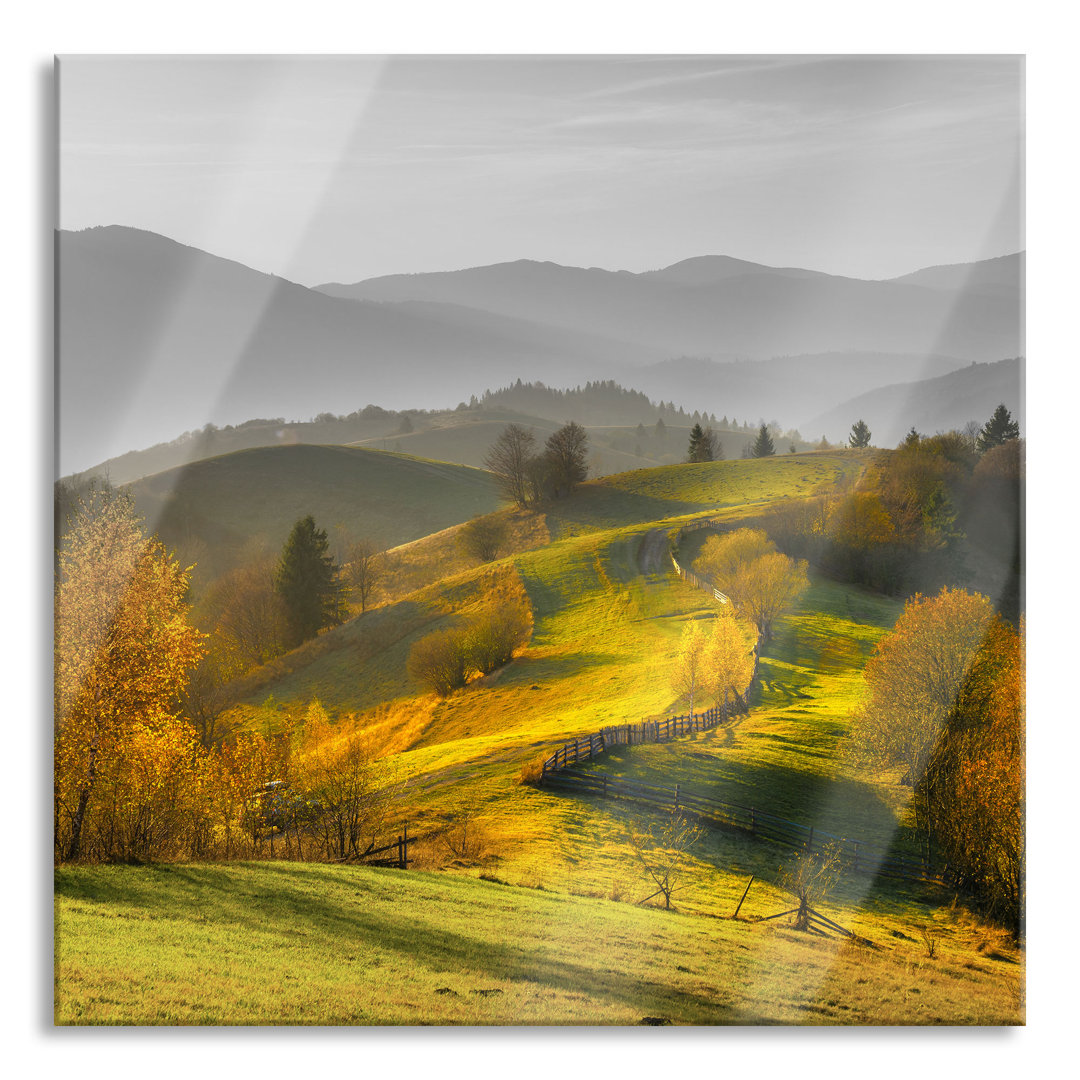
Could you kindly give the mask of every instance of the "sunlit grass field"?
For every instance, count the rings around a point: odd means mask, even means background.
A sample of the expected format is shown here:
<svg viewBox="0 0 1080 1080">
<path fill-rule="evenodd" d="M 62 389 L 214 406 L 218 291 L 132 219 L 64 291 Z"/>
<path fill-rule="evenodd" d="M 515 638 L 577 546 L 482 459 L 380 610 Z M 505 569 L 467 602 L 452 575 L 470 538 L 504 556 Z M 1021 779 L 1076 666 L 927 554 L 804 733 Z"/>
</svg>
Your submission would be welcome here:
<svg viewBox="0 0 1080 1080">
<path fill-rule="evenodd" d="M 956 935 L 970 940 L 966 949 L 940 950 L 932 961 L 920 941 L 891 936 L 872 947 L 802 935 L 778 926 L 700 917 L 446 874 L 299 864 L 264 863 L 216 866 L 64 867 L 56 875 L 56 1020 L 57 1024 L 637 1024 L 647 1019 L 677 1024 L 785 1023 L 934 1024 L 1000 1024 L 1020 1021 L 1020 968 L 1015 956 L 957 922 Z"/>
<path fill-rule="evenodd" d="M 61 1023 L 636 1024 L 648 1016 L 676 1023 L 1000 1024 L 1022 1022 L 1022 955 L 947 895 L 926 887 L 845 875 L 820 909 L 871 944 L 815 939 L 774 922 L 752 921 L 793 906 L 780 881 L 793 853 L 743 835 L 709 830 L 692 850 L 670 912 L 636 905 L 653 891 L 629 845 L 629 831 L 649 814 L 630 805 L 520 784 L 521 768 L 578 734 L 686 709 L 671 687 L 671 668 L 686 622 L 719 617 L 713 598 L 677 579 L 666 556 L 669 533 L 703 513 L 739 522 L 779 498 L 850 480 L 861 467 L 858 454 L 836 453 L 658 469 L 592 482 L 548 515 L 519 515 L 511 553 L 484 567 L 453 562 L 452 534 L 421 540 L 407 550 L 410 580 L 432 582 L 382 604 L 253 675 L 232 723 L 271 731 L 282 711 L 318 699 L 333 716 L 362 723 L 402 791 L 392 828 L 408 823 L 417 864 L 409 871 L 284 863 L 140 868 L 64 867 L 57 871 L 57 1020 Z M 730 726 L 663 744 L 612 750 L 587 767 L 664 786 L 680 785 L 864 841 L 904 846 L 908 791 L 892 776 L 867 774 L 847 752 L 851 713 L 860 699 L 864 661 L 903 605 L 866 590 L 813 577 L 811 587 L 781 622 L 763 657 L 752 710 Z M 513 663 L 440 701 L 411 683 L 404 668 L 410 646 L 419 637 L 517 589 L 527 593 L 536 621 L 529 646 Z M 447 842 L 467 825 L 474 844 L 466 858 Z M 737 922 L 730 919 L 752 874 L 753 882 Z"/>
</svg>

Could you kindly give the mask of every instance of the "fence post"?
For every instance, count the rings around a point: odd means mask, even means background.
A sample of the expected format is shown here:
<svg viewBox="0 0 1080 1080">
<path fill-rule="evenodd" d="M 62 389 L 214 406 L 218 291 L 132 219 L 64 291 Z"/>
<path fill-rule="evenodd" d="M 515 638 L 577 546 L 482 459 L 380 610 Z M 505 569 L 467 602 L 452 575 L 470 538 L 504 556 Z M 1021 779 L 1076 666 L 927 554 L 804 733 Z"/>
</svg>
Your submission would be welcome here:
<svg viewBox="0 0 1080 1080">
<path fill-rule="evenodd" d="M 399 834 L 397 839 L 398 851 L 398 864 L 399 868 L 404 868 L 403 839 L 402 835 Z"/>
<path fill-rule="evenodd" d="M 811 826 L 809 830 L 809 836 L 807 844 L 807 851 L 812 853 L 813 847 L 813 827 Z"/>
<path fill-rule="evenodd" d="M 854 871 L 858 873 L 859 863 L 859 843 L 857 840 L 854 844 Z"/>
<path fill-rule="evenodd" d="M 752 874 L 732 918 L 737 919 L 739 911 L 753 881 L 756 875 Z"/>
<path fill-rule="evenodd" d="M 403 827 L 403 837 L 402 856 L 401 869 L 407 869 L 408 861 L 408 826 L 406 822 Z"/>
</svg>

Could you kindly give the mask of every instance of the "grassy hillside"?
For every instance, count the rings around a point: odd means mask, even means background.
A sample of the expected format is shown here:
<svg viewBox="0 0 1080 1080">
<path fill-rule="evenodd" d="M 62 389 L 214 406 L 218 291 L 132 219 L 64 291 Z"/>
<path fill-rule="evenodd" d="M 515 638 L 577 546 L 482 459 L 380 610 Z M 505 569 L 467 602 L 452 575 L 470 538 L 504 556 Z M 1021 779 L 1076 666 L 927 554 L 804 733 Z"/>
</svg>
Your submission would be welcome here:
<svg viewBox="0 0 1080 1080">
<path fill-rule="evenodd" d="M 368 537 L 381 548 L 402 544 L 495 509 L 501 502 L 491 475 L 477 469 L 377 451 L 336 446 L 297 445 L 251 449 L 208 459 L 143 479 L 129 486 L 149 527 L 185 558 L 197 563 L 199 577 L 208 578 L 230 567 L 245 549 L 257 544 L 277 553 L 297 519 L 309 513 L 333 538 L 339 527 L 354 537 Z"/>
<path fill-rule="evenodd" d="M 271 731 L 278 718 L 317 697 L 337 720 L 362 724 L 401 792 L 392 826 L 406 821 L 418 842 L 413 872 L 287 864 L 154 868 L 62 868 L 57 877 L 59 1023 L 637 1023 L 649 1015 L 677 1023 L 1015 1023 L 1022 1018 L 1022 955 L 937 890 L 847 874 L 821 909 L 872 944 L 838 944 L 754 920 L 793 906 L 780 881 L 794 854 L 742 835 L 710 830 L 692 850 L 671 913 L 634 905 L 653 891 L 634 855 L 629 832 L 648 815 L 628 804 L 520 784 L 521 768 L 569 738 L 609 725 L 682 710 L 670 674 L 684 626 L 718 616 L 714 601 L 670 572 L 668 533 L 697 515 L 742 520 L 772 501 L 852 480 L 867 458 L 863 453 L 837 452 L 645 470 L 590 482 L 542 515 L 516 513 L 513 551 L 492 565 L 454 563 L 452 530 L 404 548 L 410 580 L 426 581 L 249 676 L 231 721 Z M 899 601 L 817 577 L 783 620 L 764 656 L 751 712 L 728 727 L 671 742 L 609 751 L 589 768 L 757 807 L 852 838 L 906 847 L 909 792 L 895 775 L 866 773 L 846 756 L 846 739 L 866 657 L 903 608 Z M 534 632 L 525 652 L 506 667 L 442 700 L 424 693 L 404 672 L 412 641 L 503 595 L 525 592 L 534 613 Z M 738 922 L 729 921 L 752 873 L 755 879 Z M 453 850 L 467 827 L 472 850 Z"/>
<path fill-rule="evenodd" d="M 56 1023 L 66 1024 L 480 1024 L 633 1025 L 645 1021 L 680 1024 L 827 1023 L 861 1024 L 1018 1023 L 1021 973 L 1014 957 L 991 946 L 981 955 L 969 929 L 974 963 L 944 949 L 931 961 L 918 941 L 894 937 L 873 948 L 811 938 L 773 925 L 709 919 L 435 873 L 271 863 L 258 865 L 62 868 L 56 872 Z"/>
<path fill-rule="evenodd" d="M 543 681 L 546 690 L 558 686 L 568 703 L 589 697 L 590 667 L 610 667 L 606 677 L 626 688 L 623 702 L 602 714 L 621 717 L 665 707 L 671 702 L 655 693 L 639 701 L 633 688 L 639 667 L 644 684 L 657 681 L 649 659 L 657 657 L 657 633 L 663 644 L 659 655 L 668 657 L 673 647 L 668 619 L 698 602 L 698 594 L 673 581 L 665 557 L 643 574 L 639 554 L 647 534 L 672 528 L 688 514 L 708 511 L 738 518 L 773 497 L 805 495 L 823 484 L 839 482 L 861 466 L 861 454 L 834 452 L 755 461 L 721 462 L 644 470 L 586 483 L 570 498 L 551 504 L 543 515 L 512 514 L 519 536 L 518 553 L 508 560 L 525 583 L 537 620 L 532 648 L 506 672 L 484 683 L 511 687 Z M 279 702 L 318 695 L 328 707 L 362 711 L 381 703 L 412 699 L 418 692 L 404 673 L 404 660 L 415 638 L 483 600 L 488 569 L 477 567 L 457 550 L 451 532 L 421 540 L 393 554 L 405 563 L 405 577 L 418 591 L 383 593 L 394 602 L 338 627 L 256 674 L 246 698 L 253 703 L 271 694 Z M 642 620 L 642 605 L 657 608 Z"/>
<path fill-rule="evenodd" d="M 410 787 L 401 811 L 417 827 L 443 827 L 468 814 L 483 822 L 492 855 L 524 876 L 603 889 L 632 871 L 623 810 L 517 785 L 520 766 L 562 741 L 597 728 L 676 710 L 680 705 L 669 681 L 678 641 L 687 620 L 713 618 L 717 610 L 709 597 L 677 580 L 666 559 L 669 520 L 575 533 L 563 519 L 564 537 L 489 566 L 465 570 L 340 627 L 267 669 L 248 688 L 238 722 L 270 727 L 284 702 L 318 700 L 338 716 L 358 716 Z M 780 629 L 764 664 L 758 708 L 730 733 L 608 756 L 598 767 L 640 776 L 652 772 L 653 782 L 692 784 L 729 801 L 746 801 L 824 827 L 887 843 L 903 813 L 902 793 L 895 786 L 880 790 L 850 772 L 840 756 L 848 715 L 857 698 L 864 656 L 900 611 L 899 604 L 850 587 L 819 580 Z M 500 588 L 516 587 L 523 584 L 534 610 L 535 630 L 526 652 L 506 668 L 441 701 L 423 693 L 404 672 L 409 648 L 419 636 L 462 617 Z M 585 485 L 575 500 L 574 527 L 635 515 L 643 497 L 683 510 L 695 498 L 733 491 L 740 472 L 749 490 L 795 490 L 838 474 L 849 458 L 815 456 L 808 461 L 738 462 L 662 470 Z M 704 850 L 701 861 L 719 875 L 703 893 L 693 889 L 687 900 L 695 909 L 715 913 L 717 900 L 738 889 L 748 861 L 743 846 L 726 837 Z M 738 519 L 757 501 L 720 510 Z M 567 837 L 589 838 L 588 851 Z M 775 880 L 775 865 L 758 869 Z"/>
</svg>

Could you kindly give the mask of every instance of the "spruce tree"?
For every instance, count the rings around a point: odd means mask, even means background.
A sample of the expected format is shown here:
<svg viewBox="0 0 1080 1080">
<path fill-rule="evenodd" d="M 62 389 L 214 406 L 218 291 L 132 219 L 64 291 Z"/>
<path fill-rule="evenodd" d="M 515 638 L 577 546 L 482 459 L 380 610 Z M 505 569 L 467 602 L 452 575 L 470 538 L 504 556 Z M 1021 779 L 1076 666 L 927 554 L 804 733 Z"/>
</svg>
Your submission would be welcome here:
<svg viewBox="0 0 1080 1080">
<path fill-rule="evenodd" d="M 1010 413 L 1003 403 L 998 406 L 990 420 L 984 425 L 977 439 L 977 449 L 981 454 L 1008 441 L 1019 437 L 1019 427 L 1018 422 L 1012 420 Z"/>
<path fill-rule="evenodd" d="M 337 576 L 337 568 L 330 554 L 326 531 L 317 528 L 312 515 L 297 521 L 283 549 L 276 572 L 274 586 L 285 607 L 287 644 L 292 648 L 313 637 L 324 627 L 339 624 L 343 616 L 341 589 Z"/>
<path fill-rule="evenodd" d="M 700 423 L 695 423 L 690 432 L 687 457 L 687 461 L 692 463 L 700 461 L 701 446 L 704 433 Z"/>
<path fill-rule="evenodd" d="M 775 449 L 773 441 L 768 431 L 767 425 L 763 423 L 760 428 L 759 432 L 751 448 L 751 456 L 758 458 L 774 455 Z"/>
<path fill-rule="evenodd" d="M 870 446 L 871 431 L 863 420 L 859 419 L 852 427 L 849 437 L 849 446 L 852 448 L 865 448 Z"/>
</svg>

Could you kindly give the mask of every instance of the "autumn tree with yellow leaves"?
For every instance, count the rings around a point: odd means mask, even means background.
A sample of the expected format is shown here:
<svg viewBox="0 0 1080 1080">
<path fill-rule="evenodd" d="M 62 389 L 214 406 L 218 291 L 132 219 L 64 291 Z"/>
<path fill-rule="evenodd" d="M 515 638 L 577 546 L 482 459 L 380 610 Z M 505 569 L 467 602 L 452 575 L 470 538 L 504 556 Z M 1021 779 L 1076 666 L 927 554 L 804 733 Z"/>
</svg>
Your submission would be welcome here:
<svg viewBox="0 0 1080 1080">
<path fill-rule="evenodd" d="M 763 530 L 739 529 L 707 539 L 693 569 L 710 580 L 732 600 L 739 616 L 753 623 L 757 628 L 759 641 L 765 642 L 771 639 L 775 620 L 809 585 L 806 561 L 792 559 L 779 552 Z"/>
<path fill-rule="evenodd" d="M 155 539 L 147 539 L 129 496 L 104 489 L 91 489 L 74 507 L 57 556 L 54 629 L 54 812 L 56 852 L 61 859 L 80 859 L 87 834 L 112 857 L 146 847 L 133 837 L 132 828 L 94 829 L 95 816 L 109 809 L 100 799 L 103 783 L 109 783 L 115 805 L 140 798 L 186 754 L 190 741 L 172 706 L 203 649 L 202 635 L 188 623 L 185 599 L 189 575 Z M 130 774 L 127 784 L 118 778 L 123 769 Z M 132 761 L 145 762 L 140 774 Z"/>
<path fill-rule="evenodd" d="M 742 700 L 754 677 L 756 656 L 752 636 L 737 619 L 729 615 L 723 615 L 714 620 L 712 629 L 704 644 L 702 684 L 715 702 L 726 710 L 731 699 Z"/>
<path fill-rule="evenodd" d="M 878 764 L 903 766 L 905 781 L 913 786 L 916 823 L 928 854 L 943 866 L 952 881 L 981 897 L 990 909 L 1018 929 L 1023 906 L 1024 864 L 1024 651 L 1022 634 L 997 615 L 986 596 L 944 587 L 936 597 L 912 596 L 892 632 L 880 641 L 864 672 L 868 696 L 854 727 L 858 747 Z"/>
<path fill-rule="evenodd" d="M 680 699 L 687 698 L 689 702 L 689 712 L 693 715 L 696 697 L 700 691 L 705 668 L 704 659 L 704 636 L 697 621 L 686 624 L 681 637 L 675 664 L 672 673 L 672 685 Z"/>
</svg>

